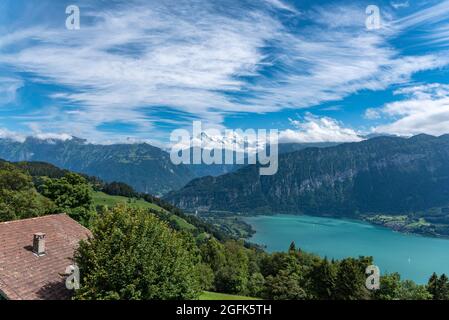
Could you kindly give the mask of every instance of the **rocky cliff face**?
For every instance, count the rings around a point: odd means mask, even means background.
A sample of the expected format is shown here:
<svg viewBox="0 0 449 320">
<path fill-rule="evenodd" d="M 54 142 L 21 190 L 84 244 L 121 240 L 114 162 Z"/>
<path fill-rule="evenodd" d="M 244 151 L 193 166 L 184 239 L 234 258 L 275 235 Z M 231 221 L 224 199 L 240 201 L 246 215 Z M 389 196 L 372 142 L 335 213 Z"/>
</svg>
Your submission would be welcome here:
<svg viewBox="0 0 449 320">
<path fill-rule="evenodd" d="M 382 212 L 395 214 L 424 209 L 449 203 L 449 136 L 434 137 L 425 135 L 421 135 L 410 138 L 379 137 L 356 143 L 349 143 L 326 148 L 311 148 L 280 155 L 278 174 L 271 176 L 260 176 L 257 165 L 245 167 L 237 171 L 218 177 L 207 177 L 194 180 L 179 191 L 168 194 L 166 199 L 184 209 L 199 210 L 228 211 L 246 213 L 298 213 L 354 216 L 360 213 L 371 213 Z"/>
</svg>

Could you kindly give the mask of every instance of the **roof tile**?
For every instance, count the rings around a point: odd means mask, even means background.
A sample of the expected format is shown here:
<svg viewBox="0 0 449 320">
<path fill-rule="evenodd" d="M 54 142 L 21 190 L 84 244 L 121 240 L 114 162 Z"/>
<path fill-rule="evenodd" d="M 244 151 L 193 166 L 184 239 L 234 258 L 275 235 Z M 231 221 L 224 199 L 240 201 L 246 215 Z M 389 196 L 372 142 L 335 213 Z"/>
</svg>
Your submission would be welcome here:
<svg viewBox="0 0 449 320">
<path fill-rule="evenodd" d="M 60 214 L 0 223 L 0 291 L 10 300 L 58 300 L 70 298 L 71 292 L 65 288 L 65 279 L 63 275 L 67 266 L 73 263 L 71 259 L 80 240 L 86 239 L 91 235 L 90 231 L 65 214 Z M 33 254 L 32 249 L 33 235 L 38 232 L 45 232 L 46 255 L 39 257 Z"/>
</svg>

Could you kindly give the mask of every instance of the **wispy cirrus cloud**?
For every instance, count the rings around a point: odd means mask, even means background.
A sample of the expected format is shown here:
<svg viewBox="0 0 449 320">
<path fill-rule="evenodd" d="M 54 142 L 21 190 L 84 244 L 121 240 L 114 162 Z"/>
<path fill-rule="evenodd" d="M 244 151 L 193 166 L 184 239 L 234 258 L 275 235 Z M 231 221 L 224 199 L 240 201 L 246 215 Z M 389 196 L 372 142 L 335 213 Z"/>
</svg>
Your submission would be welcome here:
<svg viewBox="0 0 449 320">
<path fill-rule="evenodd" d="M 433 5 L 429 5 L 424 1 L 424 7 L 419 7 L 414 13 L 398 19 L 392 22 L 392 26 L 398 33 L 412 30 L 416 30 L 421 34 L 423 29 L 427 31 L 423 34 L 419 35 L 415 45 L 419 45 L 427 48 L 438 45 L 446 47 L 449 46 L 449 22 L 448 18 L 449 12 L 449 0 L 437 1 L 439 2 L 432 1 Z"/>
<path fill-rule="evenodd" d="M 242 1 L 232 1 L 225 7 L 213 2 L 195 1 L 133 1 L 121 2 L 112 9 L 81 6 L 85 18 L 81 30 L 73 31 L 41 25 L 34 25 L 0 37 L 0 64 L 18 73 L 32 74 L 25 81 L 57 85 L 50 96 L 54 103 L 29 115 L 25 125 L 40 131 L 68 132 L 98 140 L 110 139 L 113 134 L 103 132 L 98 128 L 105 123 L 126 123 L 135 128 L 132 135 L 138 138 L 159 135 L 156 123 L 184 126 L 192 118 L 198 118 L 211 125 L 222 126 L 226 115 L 242 112 L 257 113 L 273 112 L 288 108 L 306 108 L 328 101 L 340 100 L 360 90 L 383 90 L 394 84 L 407 83 L 415 72 L 443 67 L 449 63 L 449 59 L 439 53 L 416 56 L 404 55 L 389 42 L 396 32 L 433 19 L 441 19 L 434 11 L 447 8 L 434 6 L 424 12 L 400 20 L 395 24 L 387 20 L 385 30 L 369 31 L 365 29 L 365 7 L 360 4 L 315 6 L 303 11 L 283 0 L 266 0 L 263 5 Z M 179 119 L 157 115 L 156 109 L 167 107 L 191 116 Z M 272 11 L 290 12 L 294 18 L 308 23 L 292 26 Z M 320 125 L 338 130 L 328 118 Z M 312 126 L 321 121 L 311 118 L 307 120 Z"/>
<path fill-rule="evenodd" d="M 408 0 L 406 1 L 401 1 L 403 2 L 397 1 L 393 1 L 390 3 L 393 8 L 398 9 L 404 8 L 408 8 L 410 5 L 410 4 Z"/>
<path fill-rule="evenodd" d="M 16 100 L 17 92 L 23 85 L 23 81 L 21 79 L 5 77 L 0 77 L 0 105 L 6 105 Z"/>
<path fill-rule="evenodd" d="M 296 7 L 285 2 L 281 0 L 264 0 L 265 2 L 271 6 L 272 6 L 277 9 L 285 10 L 295 14 L 299 14 L 300 12 Z"/>
<path fill-rule="evenodd" d="M 442 1 L 432 1 L 433 4 L 429 5 L 428 6 L 426 2 L 422 3 L 427 6 L 420 8 L 413 13 L 404 17 L 397 19 L 393 23 L 396 28 L 404 29 L 419 26 L 425 24 L 436 24 L 442 22 L 447 22 L 447 15 L 449 12 L 449 0 L 444 0 Z"/>
<path fill-rule="evenodd" d="M 12 49 L 10 53 L 0 55 L 0 62 L 22 72 L 28 72 L 34 75 L 33 81 L 53 83 L 65 88 L 51 96 L 63 103 L 78 106 L 78 113 L 66 113 L 66 118 L 71 118 L 78 127 L 95 131 L 95 126 L 106 121 L 123 121 L 135 123 L 143 130 L 148 130 L 154 118 L 138 109 L 150 106 L 167 106 L 187 112 L 215 123 L 223 121 L 223 112 L 258 111 L 256 106 L 242 107 L 226 98 L 223 92 L 239 92 L 244 83 L 235 76 L 248 77 L 257 75 L 258 64 L 263 60 L 263 54 L 259 49 L 279 26 L 278 22 L 268 16 L 256 12 L 246 14 L 242 17 L 229 17 L 211 12 L 198 3 L 187 11 L 153 3 L 142 8 L 137 1 L 133 6 L 112 11 L 90 12 L 85 13 L 98 21 L 75 32 L 64 30 L 48 30 L 38 27 L 20 31 L 6 36 L 1 42 L 5 47 L 9 44 L 26 43 L 18 50 Z M 35 44 L 28 44 L 31 38 Z"/>
</svg>

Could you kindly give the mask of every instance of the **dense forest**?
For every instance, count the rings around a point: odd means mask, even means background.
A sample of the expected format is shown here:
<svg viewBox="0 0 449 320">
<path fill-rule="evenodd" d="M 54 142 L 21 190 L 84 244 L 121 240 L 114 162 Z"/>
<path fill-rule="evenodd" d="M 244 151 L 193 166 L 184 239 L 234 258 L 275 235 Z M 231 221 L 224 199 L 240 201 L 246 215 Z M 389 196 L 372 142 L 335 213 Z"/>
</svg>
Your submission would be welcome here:
<svg viewBox="0 0 449 320">
<path fill-rule="evenodd" d="M 43 163 L 16 163 L 0 162 L 0 222 L 64 212 L 92 230 L 93 238 L 81 243 L 74 257 L 81 270 L 81 289 L 76 292 L 73 299 L 198 299 L 203 291 L 212 291 L 268 299 L 315 299 L 338 300 L 365 299 L 430 299 L 441 300 L 449 299 L 449 279 L 444 275 L 431 274 L 427 285 L 418 285 L 411 281 L 402 279 L 398 273 L 381 275 L 380 290 L 370 291 L 365 288 L 365 268 L 373 262 L 373 257 L 348 258 L 340 260 L 330 260 L 302 251 L 299 244 L 286 244 L 286 251 L 269 254 L 261 249 L 227 235 L 195 217 L 183 214 L 180 210 L 155 197 L 138 193 L 125 184 L 119 182 L 105 183 L 99 179 L 80 175 Z M 94 192 L 103 192 L 113 196 L 127 196 L 130 203 L 123 203 L 113 207 L 96 205 L 94 201 Z M 170 214 L 184 220 L 192 228 L 183 228 L 169 220 Z M 152 208 L 144 209 L 132 205 L 136 198 L 152 204 Z"/>
</svg>

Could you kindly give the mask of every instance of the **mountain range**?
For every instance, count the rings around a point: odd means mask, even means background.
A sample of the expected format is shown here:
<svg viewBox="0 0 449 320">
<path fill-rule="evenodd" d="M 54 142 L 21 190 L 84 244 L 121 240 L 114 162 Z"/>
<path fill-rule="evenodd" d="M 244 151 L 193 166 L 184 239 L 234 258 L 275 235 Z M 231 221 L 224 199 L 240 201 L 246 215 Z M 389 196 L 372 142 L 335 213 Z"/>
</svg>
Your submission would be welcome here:
<svg viewBox="0 0 449 320">
<path fill-rule="evenodd" d="M 172 164 L 169 154 L 161 149 L 145 143 L 137 144 L 122 144 L 102 145 L 87 143 L 84 139 L 74 138 L 65 140 L 49 139 L 45 140 L 29 137 L 25 141 L 21 142 L 5 139 L 0 139 L 0 158 L 10 161 L 44 161 L 65 169 L 98 177 L 108 182 L 115 181 L 124 182 L 132 186 L 138 191 L 158 195 L 179 188 L 196 176 L 185 166 Z"/>
<path fill-rule="evenodd" d="M 41 139 L 33 137 L 28 137 L 23 142 L 10 139 L 0 139 L 0 158 L 10 161 L 41 161 L 53 164 L 61 168 L 93 176 L 97 176 L 107 182 L 118 181 L 126 183 L 133 187 L 136 191 L 158 195 L 162 195 L 170 191 L 179 189 L 194 178 L 205 176 L 217 176 L 231 172 L 244 166 L 241 165 L 226 164 L 208 165 L 203 164 L 193 165 L 175 165 L 171 162 L 169 152 L 146 143 L 126 144 L 116 144 L 104 145 L 88 143 L 86 140 L 74 137 L 65 140 L 57 139 Z M 305 148 L 309 144 L 287 144 L 279 146 L 280 152 L 290 152 L 291 150 Z"/>
<path fill-rule="evenodd" d="M 406 213 L 438 206 L 446 206 L 449 202 L 449 134 L 438 137 L 426 135 L 418 135 L 410 138 L 392 137 L 377 137 L 359 142 L 341 144 L 324 148 L 313 147 L 281 154 L 279 158 L 279 169 L 276 175 L 260 177 L 258 165 L 246 166 L 230 173 L 216 177 L 204 177 L 193 180 L 180 190 L 169 193 L 164 199 L 183 209 L 205 211 L 224 211 L 242 213 L 283 213 L 356 216 L 362 213 L 384 213 L 393 214 Z"/>
<path fill-rule="evenodd" d="M 339 144 L 331 143 L 309 144 L 280 144 L 279 149 L 279 172 L 272 176 L 259 176 L 259 165 L 173 165 L 168 152 L 145 143 L 101 145 L 88 143 L 84 139 L 74 138 L 65 140 L 29 138 L 22 142 L 0 138 L 0 158 L 10 161 L 44 161 L 62 168 L 98 177 L 107 182 L 120 181 L 129 184 L 137 191 L 157 195 L 164 195 L 167 200 L 183 209 L 205 211 L 224 211 L 244 213 L 297 213 L 352 216 L 361 213 L 384 213 L 393 214 L 406 213 L 449 204 L 449 135 L 439 136 L 420 135 L 409 138 L 388 136 L 376 137 L 359 142 Z"/>
</svg>

